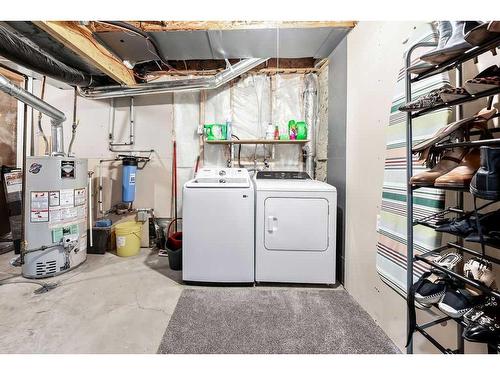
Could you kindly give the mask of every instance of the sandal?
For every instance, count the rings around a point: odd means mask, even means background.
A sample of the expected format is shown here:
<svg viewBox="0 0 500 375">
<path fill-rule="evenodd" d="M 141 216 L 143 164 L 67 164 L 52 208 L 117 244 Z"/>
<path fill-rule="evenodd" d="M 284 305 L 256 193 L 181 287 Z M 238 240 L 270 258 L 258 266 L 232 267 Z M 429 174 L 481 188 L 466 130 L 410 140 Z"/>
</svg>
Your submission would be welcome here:
<svg viewBox="0 0 500 375">
<path fill-rule="evenodd" d="M 488 68 L 480 73 L 472 79 L 467 80 L 464 86 L 467 91 L 471 94 L 476 94 L 497 88 L 500 88 L 500 69 L 497 65 L 493 65 Z"/>
<path fill-rule="evenodd" d="M 494 273 L 492 269 L 492 263 L 483 259 L 479 258 L 472 258 L 464 264 L 464 275 L 471 279 L 479 282 L 487 287 L 491 287 L 495 282 L 495 277 Z"/>
</svg>

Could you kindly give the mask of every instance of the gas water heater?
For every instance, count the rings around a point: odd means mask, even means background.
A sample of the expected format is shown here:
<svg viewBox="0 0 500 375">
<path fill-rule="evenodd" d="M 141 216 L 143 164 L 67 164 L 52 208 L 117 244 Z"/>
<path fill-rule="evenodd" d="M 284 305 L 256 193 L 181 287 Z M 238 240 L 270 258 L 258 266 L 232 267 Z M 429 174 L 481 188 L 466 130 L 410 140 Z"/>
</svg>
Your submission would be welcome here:
<svg viewBox="0 0 500 375">
<path fill-rule="evenodd" d="M 28 278 L 41 278 L 56 275 L 74 268 L 86 260 L 87 254 L 87 159 L 47 156 L 41 157 L 27 157 L 27 162 L 24 216 L 25 230 L 25 250 L 23 254 L 22 274 Z"/>
</svg>

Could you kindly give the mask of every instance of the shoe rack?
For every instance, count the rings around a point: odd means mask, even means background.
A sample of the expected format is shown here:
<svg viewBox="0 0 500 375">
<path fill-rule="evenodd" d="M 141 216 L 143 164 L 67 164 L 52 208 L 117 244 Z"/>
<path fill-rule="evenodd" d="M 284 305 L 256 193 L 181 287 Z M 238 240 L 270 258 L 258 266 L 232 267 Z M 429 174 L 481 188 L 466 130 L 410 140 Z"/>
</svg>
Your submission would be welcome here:
<svg viewBox="0 0 500 375">
<path fill-rule="evenodd" d="M 493 96 L 500 94 L 500 87 L 463 98 L 414 112 L 408 112 L 406 120 L 407 208 L 407 293 L 410 293 L 410 289 L 414 282 L 414 262 L 422 262 L 447 274 L 451 277 L 479 290 L 485 294 L 500 298 L 500 293 L 477 282 L 461 274 L 436 265 L 430 258 L 446 250 L 453 249 L 462 254 L 480 257 L 500 266 L 500 258 L 486 255 L 485 247 L 493 245 L 484 242 L 480 228 L 478 231 L 481 239 L 481 253 L 464 246 L 463 238 L 457 236 L 456 240 L 429 252 L 419 254 L 415 254 L 413 231 L 415 225 L 423 225 L 436 229 L 435 221 L 449 214 L 461 214 L 465 213 L 463 206 L 464 195 L 470 191 L 462 189 L 449 189 L 456 190 L 456 206 L 447 208 L 443 211 L 422 219 L 414 220 L 413 206 L 414 202 L 414 190 L 419 189 L 409 183 L 413 173 L 413 166 L 412 147 L 413 143 L 412 126 L 413 119 L 447 107 L 455 108 L 456 120 L 461 120 L 463 116 L 463 104 L 489 96 L 488 106 L 492 106 Z M 464 353 L 464 339 L 461 334 L 466 325 L 463 320 L 446 316 L 421 324 L 417 324 L 415 332 L 421 334 L 441 352 L 447 354 L 459 354 Z M 406 102 L 410 102 L 412 98 L 412 84 L 440 73 L 454 70 L 456 75 L 456 87 L 463 87 L 462 64 L 471 60 L 477 61 L 478 56 L 491 51 L 495 56 L 500 44 L 500 37 L 472 48 L 458 57 L 435 66 L 415 76 L 407 71 L 405 78 L 405 92 Z M 457 349 L 446 348 L 426 330 L 449 321 L 455 321 L 457 329 Z M 500 138 L 484 140 L 476 140 L 463 142 L 441 143 L 435 146 L 438 149 L 443 149 L 457 147 L 477 147 L 485 145 L 500 145 Z M 410 67 L 413 53 L 420 47 L 435 47 L 437 43 L 425 42 L 418 42 L 408 50 L 406 57 L 406 69 Z M 479 208 L 474 197 L 474 206 L 476 213 L 495 202 L 488 202 Z M 407 348 L 407 354 L 413 354 L 413 343 L 411 339 Z M 488 346 L 488 353 L 497 353 L 498 348 Z M 408 313 L 407 324 L 408 333 L 410 329 L 410 320 Z M 494 133 L 500 131 L 500 129 L 490 129 Z M 471 131 L 470 136 L 477 134 Z"/>
</svg>

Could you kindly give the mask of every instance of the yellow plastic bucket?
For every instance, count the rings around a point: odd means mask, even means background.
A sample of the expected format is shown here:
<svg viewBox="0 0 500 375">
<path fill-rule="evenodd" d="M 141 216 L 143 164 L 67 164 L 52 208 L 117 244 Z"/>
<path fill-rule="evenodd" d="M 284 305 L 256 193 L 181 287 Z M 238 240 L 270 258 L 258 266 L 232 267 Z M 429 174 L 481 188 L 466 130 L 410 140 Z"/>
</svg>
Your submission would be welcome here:
<svg viewBox="0 0 500 375">
<path fill-rule="evenodd" d="M 127 221 L 129 222 L 118 223 L 115 227 L 117 255 L 124 257 L 134 256 L 138 254 L 140 249 L 141 238 L 142 228 L 142 224 L 134 221 Z"/>
</svg>

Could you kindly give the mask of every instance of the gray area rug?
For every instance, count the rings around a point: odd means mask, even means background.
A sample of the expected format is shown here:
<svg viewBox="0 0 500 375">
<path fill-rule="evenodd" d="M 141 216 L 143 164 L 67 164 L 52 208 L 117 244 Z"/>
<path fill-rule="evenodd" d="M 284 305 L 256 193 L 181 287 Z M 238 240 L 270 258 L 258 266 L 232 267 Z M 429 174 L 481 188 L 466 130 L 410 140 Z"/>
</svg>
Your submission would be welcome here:
<svg viewBox="0 0 500 375">
<path fill-rule="evenodd" d="M 257 288 L 211 288 L 187 289 L 183 291 L 158 349 L 158 353 L 258 353 L 262 354 L 275 353 L 338 353 L 347 354 L 370 353 L 399 353 L 398 349 L 370 317 L 344 290 L 294 289 L 263 289 Z"/>
</svg>

